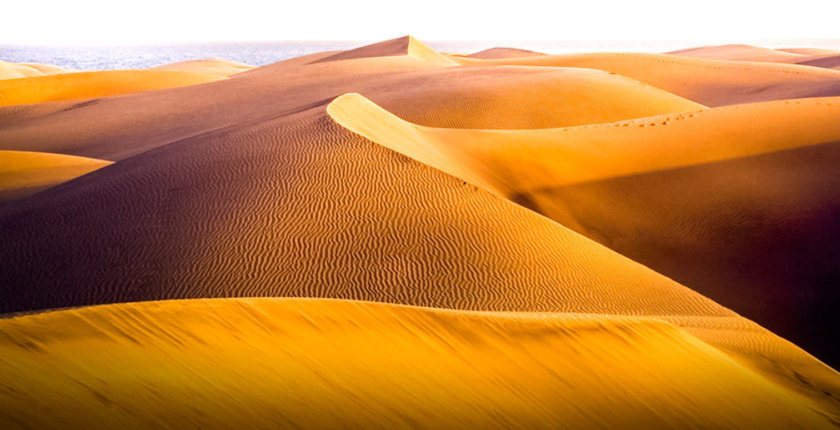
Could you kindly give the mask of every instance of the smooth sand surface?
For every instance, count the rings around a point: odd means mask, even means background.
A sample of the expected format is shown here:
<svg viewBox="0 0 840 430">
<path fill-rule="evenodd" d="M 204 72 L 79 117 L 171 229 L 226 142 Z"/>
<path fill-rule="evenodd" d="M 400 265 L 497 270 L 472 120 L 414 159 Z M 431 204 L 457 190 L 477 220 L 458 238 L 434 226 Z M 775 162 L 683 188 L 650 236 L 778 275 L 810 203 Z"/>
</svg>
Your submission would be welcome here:
<svg viewBox="0 0 840 430">
<path fill-rule="evenodd" d="M 103 97 L 205 83 L 223 79 L 219 76 L 177 71 L 143 70 L 115 70 L 111 71 L 79 72 L 0 80 L 0 106 L 40 103 L 45 102 Z"/>
<path fill-rule="evenodd" d="M 79 102 L 63 101 L 0 108 L 0 149 L 72 154 L 117 162 L 27 198 L 0 204 L 0 296 L 0 313 L 147 300 L 249 296 L 331 298 L 343 301 L 180 301 L 85 308 L 0 321 L 15 357 L 0 361 L 14 372 L 0 372 L 0 384 L 47 400 L 35 406 L 9 414 L 20 422 L 53 418 L 66 423 L 101 422 L 127 427 L 169 423 L 225 422 L 243 416 L 320 428 L 341 419 L 360 424 L 442 426 L 463 415 L 474 425 L 599 427 L 608 426 L 699 426 L 704 418 L 722 427 L 813 427 L 840 420 L 840 375 L 793 344 L 689 288 L 596 242 L 583 217 L 566 226 L 533 210 L 544 184 L 559 189 L 816 148 L 838 131 L 836 99 L 798 100 L 710 109 L 639 79 L 593 70 L 475 60 L 466 68 L 407 37 L 340 53 L 322 53 L 256 68 L 216 82 Z M 453 310 L 577 313 L 589 316 L 473 315 Z M 448 309 L 436 311 L 347 303 L 349 299 Z M 703 72 L 682 67 L 683 80 L 703 84 Z M 833 72 L 805 66 L 783 66 L 831 77 Z M 343 345 L 364 355 L 337 353 L 324 345 Z M 758 204 L 750 217 L 764 217 L 769 209 Z M 722 218 L 719 231 L 742 228 Z M 605 223 L 583 203 L 595 227 Z M 52 358 L 20 365 L 35 353 Z M 505 320 L 534 329 L 515 331 Z M 327 409 L 320 396 L 342 406 Z M 791 247 L 803 260 L 814 254 Z M 829 194 L 812 193 L 816 205 Z M 251 324 L 254 312 L 269 315 Z M 830 205 L 823 225 L 832 226 Z M 80 410 L 74 398 L 93 405 Z M 252 343 L 260 349 L 234 352 Z M 63 382 L 50 388 L 42 378 Z M 270 327 L 293 327 L 283 334 Z"/>
<path fill-rule="evenodd" d="M 152 70 L 159 70 L 178 71 L 227 77 L 253 69 L 254 66 L 242 63 L 215 58 L 209 58 L 210 59 L 184 61 L 155 67 Z"/>
<path fill-rule="evenodd" d="M 219 299 L 114 305 L 47 313 L 0 321 L 0 400 L 0 422 L 6 428 L 94 427 L 106 423 L 126 428 L 229 428 L 247 420 L 250 428 L 305 427 L 449 428 L 612 428 L 629 426 L 651 428 L 833 428 L 832 423 L 798 395 L 767 380 L 712 347 L 673 325 L 652 319 L 573 314 L 473 313 L 332 300 Z M 700 368 L 712 379 L 693 373 Z M 36 413 L 49 407 L 50 414 Z"/>
<path fill-rule="evenodd" d="M 107 161 L 66 155 L 16 151 L 0 151 L 0 202 L 24 197 L 30 195 L 111 164 Z"/>
<path fill-rule="evenodd" d="M 708 106 L 719 106 L 773 100 L 840 95 L 840 71 L 799 65 L 721 60 L 662 54 L 620 53 L 596 53 L 588 54 L 551 55 L 505 59 L 485 60 L 466 58 L 453 58 L 463 65 L 524 65 L 558 67 L 577 67 L 598 69 L 616 73 L 632 78 Z"/>
</svg>

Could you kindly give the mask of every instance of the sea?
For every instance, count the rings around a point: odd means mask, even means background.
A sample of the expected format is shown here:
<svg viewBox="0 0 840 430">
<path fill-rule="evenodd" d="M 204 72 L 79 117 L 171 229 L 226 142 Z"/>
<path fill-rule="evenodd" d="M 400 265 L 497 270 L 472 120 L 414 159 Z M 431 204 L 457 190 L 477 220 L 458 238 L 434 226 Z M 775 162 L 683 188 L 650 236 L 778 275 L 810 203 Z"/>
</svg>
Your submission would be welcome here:
<svg viewBox="0 0 840 430">
<path fill-rule="evenodd" d="M 180 61 L 209 58 L 220 58 L 258 66 L 316 52 L 350 49 L 368 44 L 375 41 L 266 41 L 262 42 L 221 42 L 118 46 L 114 45 L 78 46 L 0 45 L 0 60 L 15 62 L 30 62 L 52 64 L 71 69 L 84 70 L 102 70 L 147 68 Z M 719 41 L 423 41 L 432 47 L 443 52 L 468 54 L 493 47 L 514 47 L 552 54 L 590 52 L 665 52 L 692 47 L 723 44 Z M 834 40 L 781 40 L 737 41 L 731 43 L 742 43 L 773 48 L 794 48 L 799 47 L 820 48 L 840 50 L 840 39 Z"/>
</svg>

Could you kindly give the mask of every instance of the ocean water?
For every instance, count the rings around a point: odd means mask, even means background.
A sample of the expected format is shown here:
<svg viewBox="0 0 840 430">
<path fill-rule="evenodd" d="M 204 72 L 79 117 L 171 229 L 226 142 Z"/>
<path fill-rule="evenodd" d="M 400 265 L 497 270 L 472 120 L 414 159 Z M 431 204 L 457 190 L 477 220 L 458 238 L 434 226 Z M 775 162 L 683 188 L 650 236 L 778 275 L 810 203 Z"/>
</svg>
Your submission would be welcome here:
<svg viewBox="0 0 840 430">
<path fill-rule="evenodd" d="M 349 49 L 371 43 L 371 41 L 279 41 L 269 42 L 190 43 L 186 44 L 119 46 L 56 46 L 0 45 L 0 60 L 15 62 L 31 62 L 53 64 L 70 69 L 91 70 L 126 69 L 147 68 L 180 61 L 216 57 L 259 66 L 307 54 L 324 51 Z M 712 41 L 423 41 L 434 48 L 445 52 L 470 53 L 497 46 L 515 47 L 547 53 L 604 52 L 664 52 L 691 47 L 724 43 Z M 772 40 L 764 41 L 737 42 L 777 48 L 808 47 L 840 50 L 840 40 Z"/>
</svg>

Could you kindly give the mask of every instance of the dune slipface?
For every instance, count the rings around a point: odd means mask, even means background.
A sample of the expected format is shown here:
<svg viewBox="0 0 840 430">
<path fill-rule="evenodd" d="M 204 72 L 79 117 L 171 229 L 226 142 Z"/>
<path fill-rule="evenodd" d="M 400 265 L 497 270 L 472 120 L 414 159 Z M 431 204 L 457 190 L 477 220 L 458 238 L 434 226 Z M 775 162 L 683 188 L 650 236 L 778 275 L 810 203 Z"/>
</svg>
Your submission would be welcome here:
<svg viewBox="0 0 840 430">
<path fill-rule="evenodd" d="M 645 55 L 541 56 L 483 60 L 440 54 L 409 36 L 342 52 L 318 53 L 221 77 L 236 67 L 214 60 L 175 64 L 174 69 L 216 70 L 205 83 L 78 101 L 66 100 L 0 107 L 0 150 L 51 153 L 44 166 L 59 166 L 64 157 L 109 165 L 24 198 L 0 203 L 0 312 L 13 313 L 80 307 L 0 319 L 0 420 L 4 427 L 228 427 L 244 420 L 256 427 L 470 427 L 591 428 L 618 427 L 829 428 L 840 421 L 840 375 L 804 350 L 735 312 L 752 293 L 777 291 L 751 278 L 725 278 L 748 256 L 774 251 L 773 235 L 786 230 L 792 238 L 815 239 L 811 226 L 832 225 L 831 156 L 785 155 L 830 148 L 840 132 L 836 99 L 787 100 L 716 108 L 704 106 L 832 91 L 837 73 L 813 67 Z M 688 231 L 696 240 L 684 248 L 698 260 L 715 251 L 721 268 L 658 257 Z M 644 180 L 577 193 L 576 188 L 677 172 L 666 187 Z M 732 291 L 712 300 L 699 293 L 716 290 L 677 270 L 684 267 Z M 833 276 L 831 236 L 819 241 L 828 259 L 804 264 Z M 830 221 L 800 224 L 803 207 Z M 790 261 L 809 261 L 809 251 L 788 246 Z M 767 222 L 751 236 L 742 233 L 756 216 Z M 822 288 L 803 278 L 796 287 L 817 295 Z M 687 218 L 675 216 L 662 201 L 672 198 Z M 775 160 L 753 171 L 748 161 L 762 156 Z M 777 174 L 769 192 L 754 177 Z M 123 86 L 118 76 L 101 73 L 96 78 Z M 722 191 L 707 176 L 733 182 Z M 755 83 L 740 79 L 744 69 L 755 73 Z M 569 68 L 559 64 L 574 58 L 589 59 Z M 622 194 L 640 201 L 623 207 Z"/>
</svg>

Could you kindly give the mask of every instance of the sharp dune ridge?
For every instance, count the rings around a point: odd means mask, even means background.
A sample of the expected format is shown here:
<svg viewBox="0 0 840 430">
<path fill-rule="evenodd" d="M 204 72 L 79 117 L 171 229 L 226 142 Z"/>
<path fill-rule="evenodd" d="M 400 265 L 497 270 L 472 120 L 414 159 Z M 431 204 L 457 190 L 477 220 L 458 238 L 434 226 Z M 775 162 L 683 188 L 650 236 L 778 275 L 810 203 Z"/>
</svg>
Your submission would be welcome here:
<svg viewBox="0 0 840 430">
<path fill-rule="evenodd" d="M 809 239 L 827 258 L 803 265 L 825 279 L 832 277 L 834 184 L 829 166 L 835 161 L 840 103 L 835 97 L 742 103 L 832 93 L 837 73 L 814 67 L 634 54 L 517 57 L 495 50 L 496 61 L 444 55 L 408 36 L 347 51 L 320 53 L 253 68 L 214 59 L 178 63 L 147 72 L 203 76 L 168 88 L 143 88 L 144 71 L 131 71 L 137 90 L 107 93 L 59 74 L 76 96 L 65 98 L 32 83 L 17 87 L 21 97 L 55 101 L 0 107 L 0 159 L 29 160 L 53 181 L 47 190 L 0 203 L 0 313 L 79 307 L 0 319 L 0 423 L 9 428 L 107 425 L 130 427 L 227 427 L 246 418 L 256 427 L 294 426 L 603 428 L 616 427 L 832 428 L 840 423 L 840 374 L 795 345 L 738 314 L 750 296 L 732 290 L 770 291 L 796 278 L 780 276 L 764 290 L 759 278 L 724 278 L 717 270 L 743 270 L 741 254 L 809 260 L 794 240 Z M 681 252 L 666 252 L 681 236 L 694 238 Z M 115 74 L 94 72 L 105 88 Z M 64 164 L 91 168 L 61 175 Z M 0 185 L 15 189 L 15 180 L 0 176 Z M 754 178 L 773 174 L 766 189 Z M 718 261 L 703 264 L 710 251 Z"/>
<path fill-rule="evenodd" d="M 66 155 L 15 151 L 0 151 L 0 202 L 7 200 L 18 199 L 30 195 L 111 164 L 107 161 Z"/>
</svg>

